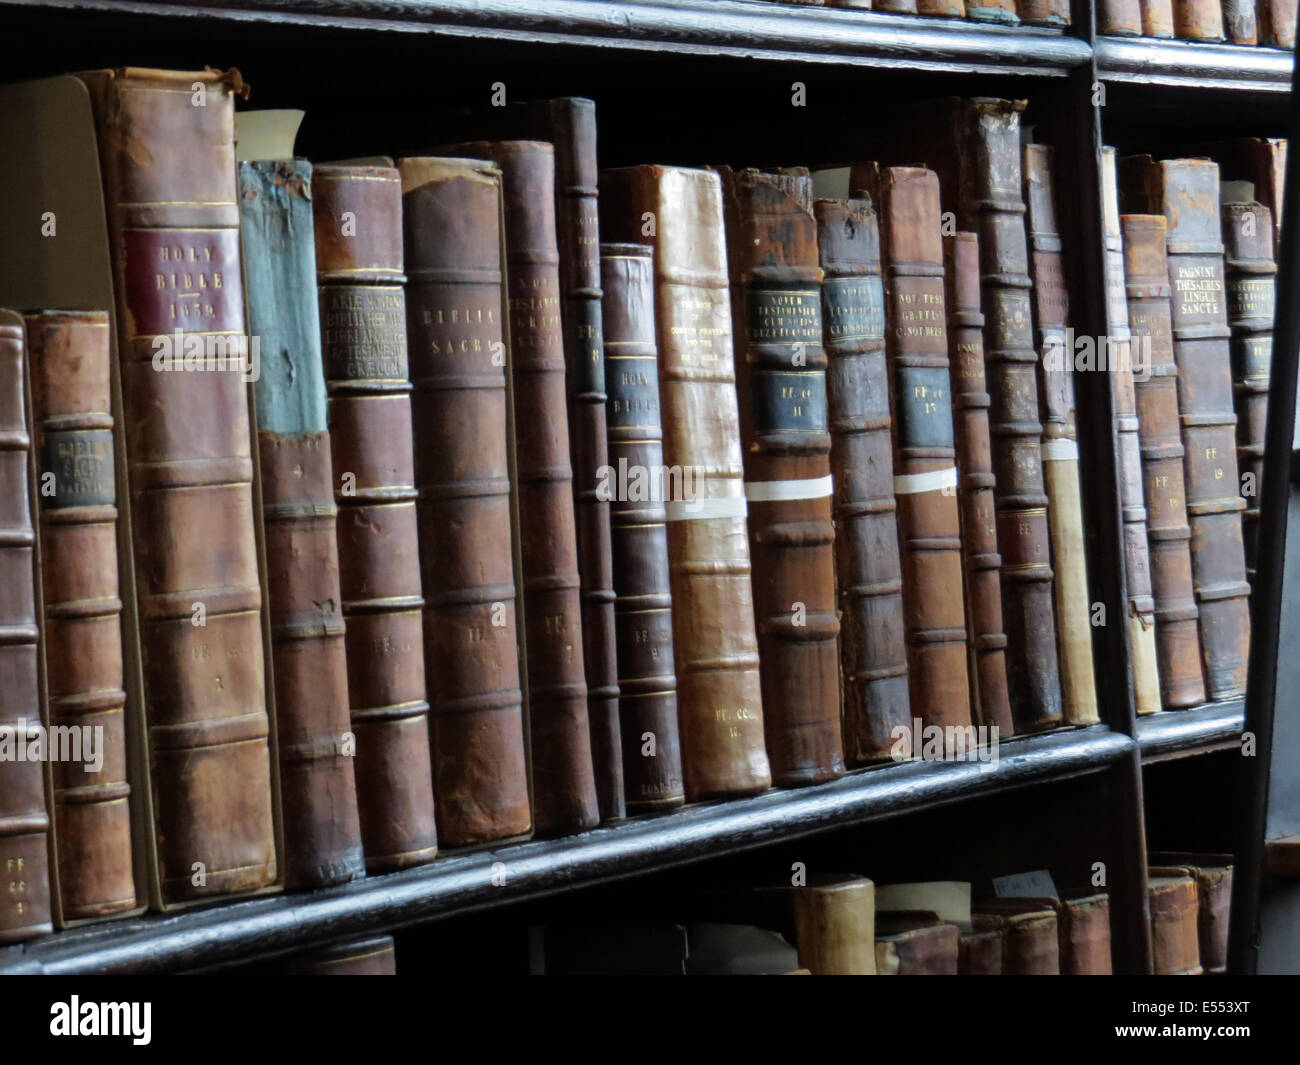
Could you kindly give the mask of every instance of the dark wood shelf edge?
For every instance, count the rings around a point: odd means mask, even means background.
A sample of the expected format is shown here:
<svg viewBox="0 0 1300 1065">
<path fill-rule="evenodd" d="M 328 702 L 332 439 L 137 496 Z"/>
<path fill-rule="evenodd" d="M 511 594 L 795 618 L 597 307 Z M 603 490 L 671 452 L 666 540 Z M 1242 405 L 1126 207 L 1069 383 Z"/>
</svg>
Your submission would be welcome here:
<svg viewBox="0 0 1300 1065">
<path fill-rule="evenodd" d="M 1197 755 L 1240 745 L 1244 726 L 1244 702 L 1240 698 L 1223 702 L 1206 704 L 1187 710 L 1165 711 L 1138 719 L 1137 738 L 1144 764 Z"/>
<path fill-rule="evenodd" d="M 1095 47 L 1098 72 L 1102 81 L 1118 81 L 1194 89 L 1245 90 L 1260 92 L 1290 93 L 1294 53 L 1280 49 L 1145 38 L 1120 38 L 1098 37 Z"/>
<path fill-rule="evenodd" d="M 260 898 L 171 915 L 153 915 L 66 930 L 33 942 L 0 950 L 0 974 L 24 972 L 54 974 L 176 971 L 223 964 L 302 948 L 340 936 L 375 932 L 618 879 L 1005 790 L 1102 771 L 1135 751 L 1133 739 L 1096 726 L 1010 740 L 1000 746 L 996 762 L 917 762 L 858 771 L 831 783 L 800 789 L 774 790 L 751 798 L 693 806 L 664 815 L 644 817 L 562 839 L 519 843 L 495 849 L 447 855 L 431 865 L 315 892 Z"/>
</svg>

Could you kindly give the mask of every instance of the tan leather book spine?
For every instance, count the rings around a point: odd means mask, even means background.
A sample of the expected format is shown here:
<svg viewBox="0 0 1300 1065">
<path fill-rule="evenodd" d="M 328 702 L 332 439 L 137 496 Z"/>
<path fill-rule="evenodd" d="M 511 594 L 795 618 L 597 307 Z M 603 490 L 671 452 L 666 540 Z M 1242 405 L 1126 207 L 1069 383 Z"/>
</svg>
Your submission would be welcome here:
<svg viewBox="0 0 1300 1065">
<path fill-rule="evenodd" d="M 1297 0 L 1260 0 L 1258 7 L 1259 39 L 1260 44 L 1288 50 L 1295 50 L 1297 13 Z"/>
<path fill-rule="evenodd" d="M 1256 0 L 1222 0 L 1222 16 L 1226 39 L 1229 43 L 1246 46 L 1253 46 L 1259 44 L 1259 38 Z"/>
<path fill-rule="evenodd" d="M 1141 0 L 1100 0 L 1097 9 L 1097 29 L 1100 34 L 1111 36 L 1141 36 L 1143 30 L 1141 12 Z"/>
<path fill-rule="evenodd" d="M 1074 347 L 1067 342 L 1068 306 L 1061 239 L 1057 229 L 1051 149 L 1038 143 L 1023 147 L 1023 177 L 1033 294 L 1034 321 L 1039 353 L 1038 388 L 1043 431 L 1042 472 L 1048 498 L 1048 520 L 1052 559 L 1063 714 L 1066 724 L 1089 725 L 1099 722 L 1092 658 L 1092 604 L 1087 578 L 1081 503 L 1074 386 Z"/>
<path fill-rule="evenodd" d="M 876 975 L 875 933 L 875 885 L 869 878 L 847 877 L 823 878 L 791 891 L 796 941 L 799 965 L 814 975 Z"/>
<path fill-rule="evenodd" d="M 1171 39 L 1175 36 L 1174 29 L 1173 0 L 1139 0 L 1141 9 L 1143 31 L 1141 36 L 1162 39 Z"/>
<path fill-rule="evenodd" d="M 1136 714 L 1156 713 L 1162 708 L 1157 648 L 1140 434 L 1134 373 L 1147 373 L 1150 345 L 1145 341 L 1135 361 L 1125 285 L 1123 239 L 1119 213 L 1114 149 L 1103 147 L 1102 166 L 1103 196 L 1103 225 L 1108 323 L 1107 364 L 1117 433 L 1120 501 L 1128 604 L 1124 620 L 1129 643 Z"/>
<path fill-rule="evenodd" d="M 1163 875 L 1154 868 L 1148 882 L 1149 923 L 1152 942 L 1152 966 L 1155 975 L 1198 975 L 1203 972 L 1199 954 L 1198 921 L 1198 895 L 1196 881 L 1184 872 L 1169 870 L 1174 875 Z"/>
<path fill-rule="evenodd" d="M 810 176 L 806 169 L 779 173 L 722 169 L 741 429 L 766 743 L 774 785 L 797 786 L 831 780 L 845 771 L 840 723 L 839 630 L 836 603 L 829 430 L 826 397 L 826 354 L 822 344 L 821 280 Z"/>
<path fill-rule="evenodd" d="M 1206 696 L 1200 656 L 1199 613 L 1194 594 L 1183 463 L 1185 452 L 1179 427 L 1177 371 L 1174 357 L 1165 233 L 1167 224 L 1163 215 L 1123 215 L 1121 219 L 1127 302 L 1133 343 L 1144 347 L 1147 369 L 1135 386 L 1151 572 L 1161 703 L 1166 710 L 1201 704 Z"/>
<path fill-rule="evenodd" d="M 1007 677 L 1012 716 L 1018 732 L 1036 731 L 1063 723 L 1047 508 L 1041 452 L 1042 433 L 1037 382 L 1038 355 L 1034 347 L 1031 289 L 1020 162 L 1020 118 L 1024 102 L 980 98 L 956 103 L 953 115 L 955 140 L 945 149 L 955 156 L 949 194 L 957 198 L 959 227 L 979 233 L 986 370 L 991 401 L 989 413 L 998 518 L 997 533 L 1002 562 L 1003 621 L 1007 638 Z"/>
<path fill-rule="evenodd" d="M 956 925 L 941 923 L 876 937 L 876 972 L 880 975 L 956 975 L 958 971 L 960 933 Z"/>
<path fill-rule="evenodd" d="M 1150 876 L 1192 877 L 1196 883 L 1197 905 L 1197 932 L 1200 964 L 1205 973 L 1223 973 L 1227 971 L 1227 957 L 1233 874 L 1232 858 L 1228 855 L 1152 854 L 1150 860 L 1157 863 L 1149 871 Z"/>
<path fill-rule="evenodd" d="M 532 140 L 464 143 L 452 149 L 456 154 L 492 159 L 503 173 L 511 363 L 513 379 L 528 684 L 534 823 L 539 835 L 556 835 L 593 827 L 599 820 L 587 703 L 573 490 L 566 404 L 566 375 L 560 307 L 559 254 L 556 240 L 554 151 L 550 145 Z"/>
<path fill-rule="evenodd" d="M 1006 975 L 1060 975 L 1061 967 L 1058 922 L 1056 913 L 1051 910 L 1008 914 L 1006 918 L 1002 973 Z"/>
<path fill-rule="evenodd" d="M 1060 952 L 1060 971 L 1062 975 L 1111 975 L 1113 971 L 1111 948 L 1109 898 L 1103 893 L 1084 897 L 1063 899 L 1058 910 Z"/>
<path fill-rule="evenodd" d="M 959 475 L 958 481 L 969 644 L 970 686 L 974 717 L 981 724 L 997 727 L 1002 738 L 1014 733 L 1007 688 L 1006 665 L 1006 637 L 1003 631 L 1000 575 L 1001 557 L 998 551 L 989 419 L 990 398 L 987 389 L 983 343 L 984 317 L 980 310 L 980 283 L 978 235 L 960 232 L 944 239 L 949 344 L 952 355 L 953 411 Z"/>
<path fill-rule="evenodd" d="M 1028 25 L 1035 25 L 1060 27 L 1069 26 L 1071 18 L 1069 0 L 1016 0 L 1016 9 L 1021 22 Z"/>
<path fill-rule="evenodd" d="M 1180 40 L 1218 42 L 1224 40 L 1223 14 L 1220 0 L 1173 0 L 1173 10 L 1175 34 Z"/>
<path fill-rule="evenodd" d="M 745 503 L 720 181 L 715 172 L 672 167 L 642 166 L 601 174 L 602 232 L 612 238 L 653 243 L 665 463 L 681 482 L 667 506 L 679 720 L 687 801 L 762 791 L 772 783 L 763 735 L 763 715 Z"/>
<path fill-rule="evenodd" d="M 40 741 L 45 730 L 39 714 L 40 699 L 35 558 L 36 536 L 32 516 L 30 436 L 26 408 L 27 378 L 24 320 L 15 312 L 0 309 L 0 732 L 11 752 L 0 764 L 0 852 L 5 890 L 0 893 L 0 944 L 16 943 L 53 931 L 48 845 L 50 825 L 42 760 L 17 757 L 17 746 Z"/>
<path fill-rule="evenodd" d="M 1231 203 L 1222 206 L 1222 227 L 1225 244 L 1226 292 L 1237 419 L 1238 465 L 1241 493 L 1246 505 L 1241 517 L 1247 580 L 1253 583 L 1256 566 L 1264 458 L 1265 431 L 1273 340 L 1277 267 L 1273 255 L 1273 229 L 1271 212 L 1260 203 Z"/>
<path fill-rule="evenodd" d="M 1241 696 L 1245 689 L 1250 620 L 1240 513 L 1246 506 L 1239 493 L 1232 377 L 1220 223 L 1218 166 L 1209 160 L 1188 159 L 1157 162 L 1140 156 L 1126 164 L 1136 200 L 1140 198 L 1169 221 L 1166 237 L 1172 298 L 1171 313 L 1185 460 L 1187 507 L 1190 520 L 1192 566 L 1200 618 L 1201 651 L 1209 697 L 1214 701 Z"/>
<path fill-rule="evenodd" d="M 1002 918 L 988 915 L 973 914 L 971 931 L 961 931 L 959 943 L 958 975 L 1001 975 L 1005 933 L 1005 923 Z"/>
<path fill-rule="evenodd" d="M 654 471 L 664 470 L 663 436 L 658 367 L 653 248 L 643 244 L 601 244 L 601 278 L 606 376 L 609 477 L 622 481 L 620 470 L 637 471 L 648 481 L 635 490 L 631 478 L 610 503 L 624 789 L 629 813 L 681 806 L 685 799 L 678 717 L 677 683 L 673 646 L 672 601 L 664 486 Z"/>
<path fill-rule="evenodd" d="M 516 612 L 508 444 L 501 172 L 492 163 L 474 160 L 412 158 L 401 160 L 407 308 L 421 576 L 424 595 L 424 655 L 426 675 L 439 679 L 431 691 L 430 730 L 437 832 L 444 846 L 464 846 L 524 834 L 531 828 Z"/>
<path fill-rule="evenodd" d="M 922 16 L 952 18 L 964 18 L 966 14 L 964 0 L 917 0 L 917 14 Z"/>
<path fill-rule="evenodd" d="M 405 306 L 400 178 L 391 166 L 317 165 L 313 174 L 316 250 L 335 495 L 351 718 L 356 740 L 356 781 L 366 868 L 373 873 L 430 862 L 437 852 L 423 650 L 422 610 Z"/>
<path fill-rule="evenodd" d="M 841 624 L 840 643 L 845 754 L 851 766 L 888 759 L 895 729 L 911 727 L 896 499 L 894 495 L 889 373 L 885 352 L 885 315 L 878 215 L 870 199 L 815 201 L 820 261 L 825 275 L 822 288 L 824 346 L 828 356 L 827 385 L 838 594 Z"/>
<path fill-rule="evenodd" d="M 124 675 L 117 559 L 117 515 L 110 376 L 110 321 L 107 311 L 46 311 L 26 315 L 34 450 L 37 460 L 44 615 L 48 718 L 51 728 L 80 731 L 82 759 L 53 762 L 58 879 L 63 921 L 106 916 L 136 907 L 126 748 Z M 93 757 L 85 741 L 98 734 Z"/>
<path fill-rule="evenodd" d="M 283 970 L 286 975 L 397 975 L 395 960 L 395 944 L 392 936 L 384 935 L 339 942 L 318 950 L 293 956 L 284 963 Z"/>
<path fill-rule="evenodd" d="M 114 263 L 123 423 L 127 459 L 139 643 L 143 651 L 143 717 L 147 724 L 154 825 L 162 901 L 171 903 L 267 887 L 277 880 L 263 635 L 248 397 L 242 358 L 198 373 L 183 370 L 184 349 L 203 344 L 216 362 L 215 339 L 226 352 L 246 335 L 241 281 L 233 119 L 238 74 L 131 69 L 84 73 L 96 116 Z M 191 103 L 201 91 L 205 106 Z"/>
</svg>

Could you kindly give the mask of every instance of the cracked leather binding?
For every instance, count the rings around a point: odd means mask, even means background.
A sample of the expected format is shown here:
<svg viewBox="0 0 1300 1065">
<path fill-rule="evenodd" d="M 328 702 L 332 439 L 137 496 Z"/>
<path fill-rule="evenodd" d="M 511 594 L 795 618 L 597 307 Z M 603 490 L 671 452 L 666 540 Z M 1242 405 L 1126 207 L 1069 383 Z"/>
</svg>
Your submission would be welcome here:
<svg viewBox="0 0 1300 1065">
<path fill-rule="evenodd" d="M 844 772 L 840 717 L 840 684 L 829 432 L 826 396 L 826 354 L 822 344 L 821 279 L 808 171 L 770 172 L 722 169 L 741 429 L 766 744 L 774 785 L 797 786 L 836 778 Z"/>
<path fill-rule="evenodd" d="M 1260 0 L 1258 7 L 1258 21 L 1259 43 L 1288 50 L 1295 50 L 1297 13 L 1297 0 Z"/>
<path fill-rule="evenodd" d="M 12 744 L 40 738 L 38 641 L 39 635 L 36 613 L 35 536 L 31 504 L 31 446 L 24 400 L 26 388 L 24 321 L 17 313 L 0 309 L 0 732 L 8 733 Z M 52 931 L 48 844 L 50 826 L 42 760 L 10 757 L 0 761 L 0 861 L 6 890 L 0 893 L 0 944 L 15 943 Z"/>
<path fill-rule="evenodd" d="M 1070 0 L 1015 0 L 1017 13 L 1021 24 L 1060 27 L 1070 26 Z"/>
<path fill-rule="evenodd" d="M 624 789 L 629 813 L 679 806 L 684 800 L 672 627 L 672 607 L 666 512 L 661 482 L 656 493 L 653 480 L 638 493 L 617 493 L 610 503 Z M 664 464 L 655 316 L 653 248 L 639 244 L 601 244 L 601 280 L 608 410 L 607 419 L 609 475 L 616 478 L 618 470 L 662 471 Z"/>
<path fill-rule="evenodd" d="M 681 474 L 667 507 L 679 726 L 687 801 L 762 791 L 772 783 L 764 742 L 762 704 L 749 553 L 720 180 L 713 171 L 648 165 L 601 173 L 602 230 L 609 239 L 644 240 L 653 244 L 665 465 Z"/>
<path fill-rule="evenodd" d="M 58 880 L 63 921 L 99 917 L 132 909 L 136 906 L 126 749 L 124 672 L 118 575 L 116 490 L 110 376 L 110 323 L 107 311 L 40 311 L 26 316 L 30 368 L 33 445 L 41 484 L 51 475 L 50 491 L 39 493 L 45 644 L 48 717 L 50 726 L 100 729 L 102 765 L 94 773 L 86 762 L 55 761 L 53 767 Z"/>
<path fill-rule="evenodd" d="M 1114 149 L 1102 148 L 1103 233 L 1105 248 L 1105 277 L 1109 338 L 1106 370 L 1110 379 L 1116 435 L 1127 601 L 1125 622 L 1129 645 L 1136 714 L 1159 712 L 1161 704 L 1149 543 L 1133 353 L 1134 347 L 1130 328 L 1124 276 L 1123 238 L 1119 214 Z M 1141 340 L 1137 369 L 1145 379 L 1149 366 L 1150 344 Z"/>
<path fill-rule="evenodd" d="M 1229 43 L 1247 46 L 1253 46 L 1259 43 L 1257 12 L 1255 0 L 1222 0 L 1222 16 L 1226 39 Z"/>
<path fill-rule="evenodd" d="M 1191 529 L 1191 558 L 1200 622 L 1201 651 L 1209 697 L 1214 701 L 1241 696 L 1245 690 L 1250 620 L 1240 513 L 1246 505 L 1239 493 L 1232 377 L 1219 206 L 1218 164 L 1197 158 L 1156 162 L 1145 156 L 1127 160 L 1123 177 L 1135 200 L 1166 216 L 1169 281 L 1172 292 L 1171 316 L 1183 442 L 1187 505 Z"/>
<path fill-rule="evenodd" d="M 345 746 L 350 720 L 333 483 L 321 349 L 313 227 L 311 165 L 304 160 L 240 162 L 239 178 L 245 295 L 250 335 L 259 337 L 265 355 L 254 388 L 267 567 L 285 851 L 283 864 L 287 888 L 306 888 L 344 882 L 365 874 L 353 758 Z"/>
<path fill-rule="evenodd" d="M 1039 353 L 1038 384 L 1043 433 L 1042 472 L 1047 492 L 1063 716 L 1067 724 L 1090 725 L 1099 721 L 1092 657 L 1091 599 L 1087 579 L 1076 425 L 1073 346 L 1067 343 L 1068 299 L 1065 284 L 1062 245 L 1057 226 L 1052 173 L 1052 151 L 1047 145 L 1029 144 L 1023 148 L 1023 177 L 1033 294 L 1034 324 Z"/>
<path fill-rule="evenodd" d="M 972 724 L 954 425 L 951 391 L 938 179 L 932 171 L 910 166 L 880 170 L 874 198 L 881 205 L 889 368 L 893 394 L 894 492 L 898 499 L 898 532 L 902 565 L 911 712 L 926 726 L 967 726 Z M 875 166 L 859 164 L 853 171 L 851 187 L 869 187 Z M 912 735 L 912 749 L 919 749 L 921 737 Z"/>
<path fill-rule="evenodd" d="M 978 904 L 978 915 L 985 920 L 1000 919 L 1003 938 L 1002 975 L 1059 975 L 1062 971 L 1062 964 L 1058 910 L 1061 905 L 1056 899 L 1012 898 L 987 900 Z"/>
<path fill-rule="evenodd" d="M 876 957 L 876 974 L 881 975 L 955 975 L 959 972 L 960 930 L 956 924 L 939 921 L 933 913 L 910 911 L 894 913 L 877 912 L 875 949 Z"/>
<path fill-rule="evenodd" d="M 896 502 L 893 486 L 889 372 L 885 352 L 885 314 L 878 214 L 869 199 L 815 201 L 820 261 L 824 274 L 822 289 L 823 342 L 828 358 L 826 381 L 831 449 L 836 561 L 840 616 L 840 654 L 843 683 L 843 728 L 846 759 L 853 766 L 889 758 L 894 728 L 911 726 Z"/>
<path fill-rule="evenodd" d="M 1173 0 L 1173 15 L 1176 38 L 1190 41 L 1219 42 L 1224 40 L 1223 14 L 1220 0 Z"/>
<path fill-rule="evenodd" d="M 1198 922 L 1198 893 L 1196 879 L 1182 868 L 1151 868 L 1148 880 L 1148 914 L 1152 948 L 1152 972 L 1156 975 L 1200 975 L 1203 971 L 1200 958 Z"/>
<path fill-rule="evenodd" d="M 414 451 L 424 616 L 426 675 L 437 680 L 431 689 L 430 735 L 438 835 L 444 846 L 465 846 L 522 834 L 531 829 L 516 611 L 508 443 L 500 172 L 492 162 L 434 158 L 401 159 L 410 369 L 413 382 Z"/>
<path fill-rule="evenodd" d="M 954 355 L 952 368 L 954 424 L 959 475 L 958 485 L 966 598 L 972 709 L 976 722 L 999 728 L 999 735 L 1006 738 L 1014 733 L 1007 688 L 1006 663 L 1006 637 L 1003 630 L 1000 575 L 1001 557 L 998 552 L 995 499 L 988 412 L 990 399 L 987 389 L 983 343 L 984 318 L 981 312 L 978 235 L 960 232 L 945 239 L 945 273 L 950 352 Z"/>
<path fill-rule="evenodd" d="M 1247 580 L 1253 583 L 1256 564 L 1265 444 L 1265 429 L 1273 339 L 1277 268 L 1273 254 L 1273 226 L 1271 212 L 1260 203 L 1223 203 L 1222 224 L 1225 245 L 1226 293 L 1237 418 L 1237 450 L 1242 496 L 1247 505 L 1241 516 Z"/>
<path fill-rule="evenodd" d="M 539 835 L 557 835 L 592 827 L 600 820 L 588 716 L 574 502 L 566 404 L 566 371 L 561 316 L 560 258 L 556 235 L 554 149 L 548 144 L 529 140 L 463 143 L 447 149 L 456 155 L 492 159 L 503 173 L 509 320 L 514 402 L 532 770 L 534 822 Z"/>
<path fill-rule="evenodd" d="M 1173 0 L 1139 0 L 1142 19 L 1142 36 L 1161 39 L 1171 39 L 1175 36 L 1174 29 Z"/>
<path fill-rule="evenodd" d="M 1097 7 L 1097 29 L 1100 34 L 1111 36 L 1142 36 L 1141 0 L 1100 0 Z"/>
<path fill-rule="evenodd" d="M 211 335 L 228 343 L 246 335 L 240 266 L 233 118 L 237 74 L 128 69 L 83 73 L 95 110 L 113 255 L 132 539 L 155 834 L 163 902 L 169 903 L 262 888 L 277 880 L 264 657 L 248 396 L 243 373 L 230 370 L 157 372 L 153 365 L 159 339 Z M 203 86 L 205 106 L 192 106 L 196 82 Z"/>
<path fill-rule="evenodd" d="M 1232 855 L 1181 853 L 1153 853 L 1148 856 L 1153 867 L 1148 871 L 1151 876 L 1190 876 L 1196 883 L 1197 905 L 1197 930 L 1200 964 L 1206 973 L 1223 973 L 1227 971 L 1227 959 L 1233 874 Z"/>
<path fill-rule="evenodd" d="M 1144 346 L 1148 369 L 1135 386 L 1155 624 L 1157 661 L 1161 701 L 1166 710 L 1204 703 L 1206 695 L 1200 657 L 1199 614 L 1194 593 L 1183 462 L 1185 453 L 1180 432 L 1177 377 L 1173 344 L 1165 233 L 1167 224 L 1163 215 L 1122 215 L 1121 220 L 1128 315 L 1133 343 Z"/>
<path fill-rule="evenodd" d="M 390 166 L 317 165 L 313 177 L 314 217 L 322 336 L 332 456 L 351 719 L 356 738 L 356 783 L 366 869 L 374 873 L 432 861 L 437 849 L 423 651 L 422 592 L 420 580 L 405 307 L 399 173 Z"/>
</svg>

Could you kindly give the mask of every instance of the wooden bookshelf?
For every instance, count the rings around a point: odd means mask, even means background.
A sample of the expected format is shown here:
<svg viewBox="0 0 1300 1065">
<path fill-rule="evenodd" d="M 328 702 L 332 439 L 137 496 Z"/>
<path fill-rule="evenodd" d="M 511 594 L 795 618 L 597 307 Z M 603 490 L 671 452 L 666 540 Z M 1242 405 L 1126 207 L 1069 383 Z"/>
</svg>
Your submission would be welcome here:
<svg viewBox="0 0 1300 1065">
<path fill-rule="evenodd" d="M 410 149 L 383 139 L 421 113 L 428 98 L 459 104 L 484 93 L 499 69 L 509 75 L 513 99 L 568 93 L 597 99 L 603 162 L 713 162 L 760 149 L 778 161 L 821 164 L 870 145 L 845 119 L 846 107 L 864 106 L 887 114 L 890 99 L 948 93 L 1028 96 L 1040 131 L 1057 149 L 1062 238 L 1074 252 L 1070 273 L 1071 324 L 1079 334 L 1106 334 L 1098 149 L 1119 131 L 1136 145 L 1145 135 L 1193 139 L 1202 102 L 1230 97 L 1229 109 L 1266 98 L 1268 113 L 1245 132 L 1280 136 L 1295 57 L 1272 49 L 1096 37 L 1092 0 L 1073 0 L 1073 25 L 1065 31 L 730 0 L 0 0 L 0 31 L 11 44 L 11 81 L 97 65 L 239 65 L 257 89 L 255 107 L 306 107 L 302 151 L 319 159 Z M 1123 625 L 1094 629 L 1094 658 L 1103 725 L 1006 740 L 993 768 L 974 763 L 914 763 L 859 770 L 833 783 L 644 817 L 565 838 L 442 856 L 431 865 L 317 892 L 271 897 L 76 928 L 0 952 L 0 972 L 160 972 L 224 966 L 318 944 L 331 938 L 457 918 L 503 905 L 633 878 L 815 835 L 829 841 L 857 825 L 898 821 L 1042 784 L 1108 795 L 1106 806 L 1067 802 L 1052 810 L 1063 835 L 1086 827 L 1111 839 L 1121 867 L 1110 879 L 1116 972 L 1148 971 L 1142 764 L 1212 755 L 1240 742 L 1241 701 L 1134 719 Z M 1110 386 L 1105 374 L 1083 374 L 1077 381 L 1091 597 L 1114 619 L 1126 616 Z M 808 111 L 807 125 L 723 120 L 764 91 L 788 98 L 791 78 L 815 78 L 821 108 Z M 1099 108 L 1092 102 L 1096 83 L 1115 84 L 1119 107 Z M 704 105 L 691 95 L 712 83 L 718 94 Z M 828 158 L 809 158 L 809 144 L 825 144 Z M 997 825 L 998 836 L 1017 837 L 1015 823 Z M 492 883 L 495 863 L 504 863 L 505 884 Z"/>
</svg>

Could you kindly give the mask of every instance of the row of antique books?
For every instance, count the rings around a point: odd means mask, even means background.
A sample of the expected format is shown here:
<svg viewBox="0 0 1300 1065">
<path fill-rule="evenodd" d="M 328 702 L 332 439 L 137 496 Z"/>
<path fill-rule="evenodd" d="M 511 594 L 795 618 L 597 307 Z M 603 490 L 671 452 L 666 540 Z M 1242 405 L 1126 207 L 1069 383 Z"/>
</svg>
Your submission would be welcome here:
<svg viewBox="0 0 1300 1065">
<path fill-rule="evenodd" d="M 574 832 L 633 813 L 835 779 L 848 767 L 920 756 L 972 756 L 1010 735 L 1098 721 L 1072 388 L 1076 370 L 1108 372 L 1119 417 L 1136 704 L 1143 713 L 1242 694 L 1249 627 L 1237 458 L 1259 465 L 1272 312 L 1273 221 L 1245 186 L 1220 215 L 1218 166 L 1205 160 L 1126 161 L 1126 192 L 1139 215 L 1118 216 L 1112 155 L 1106 155 L 1114 354 L 1102 366 L 1073 354 L 1048 146 L 1021 143 L 1021 102 L 983 99 L 922 104 L 908 141 L 887 151 L 934 167 L 861 164 L 822 173 L 643 166 L 597 172 L 595 105 L 569 98 L 449 117 L 427 155 L 313 166 L 292 156 L 292 138 L 264 156 L 253 133 L 276 116 L 243 112 L 237 163 L 234 107 L 239 75 L 126 69 L 55 80 L 87 94 L 95 117 L 117 307 L 7 312 L 0 327 L 5 382 L 3 551 L 0 824 L 12 890 L 0 903 L 0 939 L 21 939 L 62 923 L 255 891 L 317 886 L 430 861 L 443 848 Z M 1151 352 L 1135 399 L 1132 352 Z M 1254 142 L 1250 158 L 1276 161 L 1281 145 Z M 45 759 L 27 740 L 46 727 Z M 817 199 L 815 183 L 850 195 Z"/>
<path fill-rule="evenodd" d="M 1009 25 L 1068 26 L 1071 21 L 1069 0 L 764 0 L 764 2 L 796 6 L 824 6 L 834 8 L 865 10 L 896 14 L 971 20 Z"/>
</svg>

